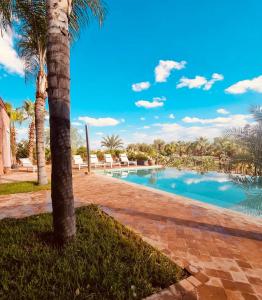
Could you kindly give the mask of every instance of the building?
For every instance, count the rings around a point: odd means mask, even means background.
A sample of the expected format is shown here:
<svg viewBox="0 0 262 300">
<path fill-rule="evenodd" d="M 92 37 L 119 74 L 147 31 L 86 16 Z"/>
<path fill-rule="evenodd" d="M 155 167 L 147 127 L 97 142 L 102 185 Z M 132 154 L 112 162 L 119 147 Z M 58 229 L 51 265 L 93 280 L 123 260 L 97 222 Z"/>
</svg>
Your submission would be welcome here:
<svg viewBox="0 0 262 300">
<path fill-rule="evenodd" d="M 1 175 L 7 172 L 11 169 L 11 157 L 10 138 L 10 120 L 6 110 L 6 108 L 2 99 L 0 97 L 0 175 Z"/>
</svg>

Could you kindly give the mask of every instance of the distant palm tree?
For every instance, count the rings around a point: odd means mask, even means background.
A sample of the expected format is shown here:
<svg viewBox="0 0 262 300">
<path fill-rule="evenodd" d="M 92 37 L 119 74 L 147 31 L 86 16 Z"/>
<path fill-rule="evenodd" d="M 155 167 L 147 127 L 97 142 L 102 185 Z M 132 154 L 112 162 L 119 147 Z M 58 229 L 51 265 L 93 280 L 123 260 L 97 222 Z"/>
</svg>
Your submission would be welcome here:
<svg viewBox="0 0 262 300">
<path fill-rule="evenodd" d="M 12 163 L 14 165 L 16 165 L 17 161 L 16 156 L 17 151 L 16 134 L 16 129 L 15 127 L 17 123 L 21 124 L 23 121 L 24 120 L 23 115 L 20 109 L 14 109 L 12 105 L 12 104 L 6 102 L 5 104 L 7 111 L 7 113 L 10 119 L 10 143 L 11 147 Z"/>
<path fill-rule="evenodd" d="M 153 147 L 159 152 L 163 151 L 164 150 L 165 142 L 165 141 L 161 139 L 157 139 L 153 141 Z"/>
<path fill-rule="evenodd" d="M 102 4 L 100 0 L 77 0 L 69 1 L 47 0 L 47 15 L 48 25 L 47 56 L 48 78 L 48 96 L 50 119 L 50 140 L 52 163 L 52 170 L 51 191 L 53 211 L 53 219 L 54 233 L 57 241 L 64 243 L 73 238 L 76 232 L 75 221 L 74 200 L 72 183 L 71 147 L 70 134 L 70 71 L 69 18 L 72 23 L 72 30 L 77 31 L 83 23 L 87 23 L 90 12 L 97 17 L 100 23 L 103 21 L 105 12 Z"/>
<path fill-rule="evenodd" d="M 262 176 L 262 106 L 251 107 L 251 113 L 253 114 L 254 118 L 258 123 L 254 125 L 247 125 L 243 128 L 234 128 L 227 131 L 227 135 L 233 137 L 238 145 L 242 148 L 241 153 L 234 156 L 232 161 L 236 163 L 244 164 L 247 166 L 249 165 L 254 167 L 254 175 Z"/>
<path fill-rule="evenodd" d="M 124 147 L 122 146 L 124 145 L 122 139 L 117 135 L 112 135 L 110 136 L 103 137 L 102 141 L 101 142 L 101 146 L 107 148 L 109 150 L 116 150 Z"/>
<path fill-rule="evenodd" d="M 29 121 L 29 130 L 28 135 L 29 133 L 28 151 L 28 155 L 31 161 L 33 160 L 34 145 L 35 137 L 35 103 L 29 100 L 25 100 L 21 109 L 22 109 L 23 119 Z"/>
</svg>

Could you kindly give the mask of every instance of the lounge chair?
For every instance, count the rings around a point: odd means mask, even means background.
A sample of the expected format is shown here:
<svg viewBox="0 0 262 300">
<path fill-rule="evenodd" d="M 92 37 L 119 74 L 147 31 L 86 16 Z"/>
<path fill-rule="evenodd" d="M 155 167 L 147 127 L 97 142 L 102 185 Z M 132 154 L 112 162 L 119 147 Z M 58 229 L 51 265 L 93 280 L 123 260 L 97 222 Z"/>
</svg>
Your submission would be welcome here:
<svg viewBox="0 0 262 300">
<path fill-rule="evenodd" d="M 99 162 L 96 154 L 91 154 L 90 157 L 90 165 L 96 167 L 94 168 L 99 167 L 105 167 L 105 163 L 103 162 Z"/>
<path fill-rule="evenodd" d="M 106 154 L 104 155 L 105 159 L 105 164 L 110 166 L 112 168 L 114 166 L 121 166 L 121 163 L 119 162 L 114 161 L 111 155 L 112 154 Z"/>
<path fill-rule="evenodd" d="M 28 172 L 31 169 L 34 173 L 37 169 L 37 166 L 33 165 L 33 164 L 29 158 L 22 158 L 18 159 L 20 160 L 22 167 L 26 168 Z"/>
<path fill-rule="evenodd" d="M 82 155 L 73 155 L 73 164 L 78 167 L 78 168 L 80 171 L 81 167 L 86 167 L 88 166 L 87 163 L 84 162 L 81 156 Z"/>
<path fill-rule="evenodd" d="M 120 160 L 122 164 L 127 164 L 127 166 L 132 165 L 137 165 L 137 161 L 129 161 L 128 157 L 127 157 L 126 153 L 122 153 L 124 154 L 120 154 Z"/>
</svg>

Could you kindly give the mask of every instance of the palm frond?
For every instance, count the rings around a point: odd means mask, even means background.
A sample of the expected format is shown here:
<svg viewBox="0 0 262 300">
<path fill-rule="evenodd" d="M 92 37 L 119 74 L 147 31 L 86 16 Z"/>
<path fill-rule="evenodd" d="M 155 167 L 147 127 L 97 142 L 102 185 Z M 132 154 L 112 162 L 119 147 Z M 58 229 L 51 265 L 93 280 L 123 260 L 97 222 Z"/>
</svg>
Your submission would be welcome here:
<svg viewBox="0 0 262 300">
<path fill-rule="evenodd" d="M 254 119 L 258 122 L 262 122 L 262 106 L 258 105 L 254 106 L 252 106 L 250 110 L 250 111 L 253 115 Z"/>
<path fill-rule="evenodd" d="M 107 11 L 107 9 L 105 3 L 101 0 L 73 0 L 72 3 L 72 11 L 70 15 L 69 27 L 70 37 L 72 42 L 76 40 L 79 37 L 80 29 L 81 28 L 88 25 L 92 16 L 94 16 L 98 21 L 101 27 L 102 23 L 103 24 Z"/>
<path fill-rule="evenodd" d="M 11 26 L 12 19 L 13 13 L 13 9 L 14 1 L 12 0 L 1 0 L 0 3 L 0 31 L 2 35 L 3 31 L 3 30 L 7 30 L 8 26 Z"/>
</svg>

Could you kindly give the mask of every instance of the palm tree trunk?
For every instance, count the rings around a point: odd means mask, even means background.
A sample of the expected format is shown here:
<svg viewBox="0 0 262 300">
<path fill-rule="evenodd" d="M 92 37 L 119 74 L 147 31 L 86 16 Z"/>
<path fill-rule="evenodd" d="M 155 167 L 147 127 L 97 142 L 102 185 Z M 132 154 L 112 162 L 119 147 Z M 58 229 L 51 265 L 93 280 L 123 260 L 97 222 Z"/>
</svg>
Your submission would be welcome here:
<svg viewBox="0 0 262 300">
<path fill-rule="evenodd" d="M 36 140 L 36 149 L 37 163 L 37 167 L 38 185 L 44 185 L 48 183 L 47 174 L 46 176 L 45 157 L 44 132 L 45 104 L 47 82 L 45 72 L 40 68 L 37 79 L 37 86 L 35 106 L 35 118 Z"/>
<path fill-rule="evenodd" d="M 28 152 L 28 156 L 31 161 L 33 161 L 34 146 L 35 130 L 35 123 L 33 120 L 29 125 L 29 135 Z"/>
<path fill-rule="evenodd" d="M 17 149 L 16 140 L 16 130 L 14 125 L 11 125 L 10 130 L 10 139 L 11 149 L 12 161 L 12 165 L 16 165 L 17 161 L 16 156 Z"/>
<path fill-rule="evenodd" d="M 70 68 L 68 22 L 71 6 L 71 0 L 47 0 L 48 24 L 47 62 L 48 70 L 48 95 L 50 118 L 50 139 L 52 164 L 51 191 L 53 211 L 53 223 L 55 236 L 57 241 L 64 243 L 73 238 L 76 232 L 74 204 L 72 180 L 71 149 L 70 134 Z"/>
</svg>

